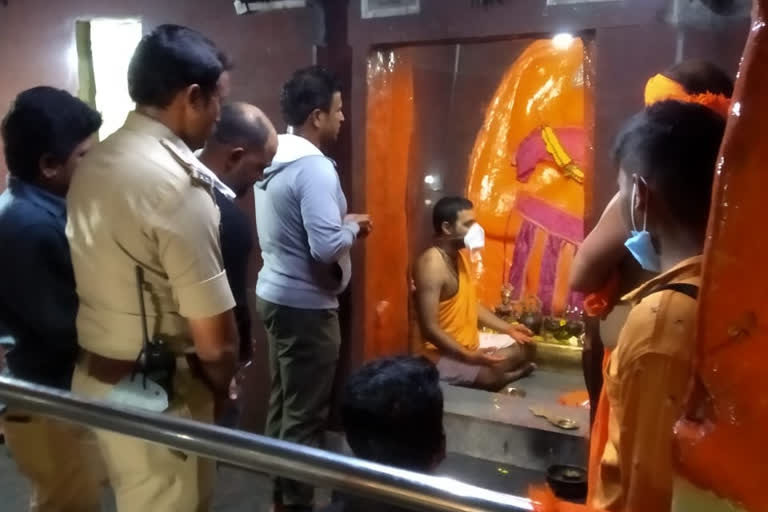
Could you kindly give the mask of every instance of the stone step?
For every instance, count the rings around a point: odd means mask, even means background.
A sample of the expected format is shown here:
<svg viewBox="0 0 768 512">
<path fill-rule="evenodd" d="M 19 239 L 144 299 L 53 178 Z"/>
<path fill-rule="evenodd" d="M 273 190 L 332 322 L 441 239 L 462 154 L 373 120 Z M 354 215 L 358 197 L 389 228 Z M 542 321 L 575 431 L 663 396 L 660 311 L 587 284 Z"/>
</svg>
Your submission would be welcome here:
<svg viewBox="0 0 768 512">
<path fill-rule="evenodd" d="M 539 370 L 530 376 L 511 385 L 525 392 L 525 397 L 512 396 L 446 385 L 444 386 L 445 406 L 444 422 L 446 430 L 448 451 L 480 459 L 540 472 L 544 472 L 550 465 L 561 464 L 586 465 L 589 422 L 589 410 L 581 407 L 567 407 L 558 404 L 558 398 L 564 393 L 584 388 L 580 373 L 572 372 Z M 577 422 L 578 429 L 568 431 L 557 428 L 543 418 L 536 417 L 530 412 L 531 407 L 541 408 L 551 414 L 568 418 Z"/>
</svg>

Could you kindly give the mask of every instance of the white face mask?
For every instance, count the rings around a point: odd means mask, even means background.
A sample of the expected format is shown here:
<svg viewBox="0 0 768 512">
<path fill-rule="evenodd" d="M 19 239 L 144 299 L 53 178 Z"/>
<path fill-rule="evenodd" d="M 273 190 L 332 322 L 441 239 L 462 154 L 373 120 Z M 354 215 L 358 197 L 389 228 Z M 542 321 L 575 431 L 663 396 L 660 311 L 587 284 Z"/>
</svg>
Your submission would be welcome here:
<svg viewBox="0 0 768 512">
<path fill-rule="evenodd" d="M 478 250 L 484 248 L 485 244 L 485 232 L 481 225 L 475 222 L 469 229 L 464 238 L 465 247 L 470 251 Z"/>
</svg>

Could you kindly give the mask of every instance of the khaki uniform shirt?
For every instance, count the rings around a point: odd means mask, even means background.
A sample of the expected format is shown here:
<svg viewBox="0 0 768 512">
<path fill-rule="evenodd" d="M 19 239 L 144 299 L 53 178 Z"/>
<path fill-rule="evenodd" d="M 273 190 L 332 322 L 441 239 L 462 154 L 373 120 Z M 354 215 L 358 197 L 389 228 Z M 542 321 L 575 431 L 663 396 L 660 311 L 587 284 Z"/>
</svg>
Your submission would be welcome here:
<svg viewBox="0 0 768 512">
<path fill-rule="evenodd" d="M 214 201 L 210 177 L 199 171 L 196 159 L 186 144 L 161 123 L 136 112 L 130 114 L 123 127 L 88 153 L 75 172 L 67 198 L 68 221 L 67 230 L 80 305 L 77 320 L 78 342 L 84 349 L 105 357 L 124 360 L 136 359 L 142 347 L 142 333 L 135 266 L 143 266 L 145 283 L 143 291 L 147 311 L 149 336 L 163 338 L 177 354 L 193 350 L 186 318 L 205 318 L 227 311 L 235 305 L 223 268 L 219 240 L 219 213 Z"/>
<path fill-rule="evenodd" d="M 605 395 L 609 402 L 608 438 L 601 459 L 591 505 L 604 510 L 637 512 L 646 511 L 666 511 L 670 509 L 673 481 L 672 441 L 674 424 L 682 417 L 685 399 L 692 380 L 697 302 L 684 294 L 668 290 L 654 293 L 658 289 L 673 282 L 701 286 L 702 256 L 686 259 L 667 272 L 649 281 L 622 299 L 634 305 L 620 334 L 605 375 Z"/>
</svg>

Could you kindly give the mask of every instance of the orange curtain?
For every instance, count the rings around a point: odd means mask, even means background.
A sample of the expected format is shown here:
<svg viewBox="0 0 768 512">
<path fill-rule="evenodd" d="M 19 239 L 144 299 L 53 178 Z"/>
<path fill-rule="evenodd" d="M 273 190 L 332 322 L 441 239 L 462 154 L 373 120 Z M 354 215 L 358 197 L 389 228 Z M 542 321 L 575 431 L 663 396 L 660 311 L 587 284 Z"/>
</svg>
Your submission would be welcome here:
<svg viewBox="0 0 768 512">
<path fill-rule="evenodd" d="M 365 260 L 365 341 L 364 357 L 368 359 L 407 352 L 409 327 L 408 310 L 409 287 L 408 266 L 409 257 L 406 206 L 409 155 L 413 125 L 413 88 L 412 69 L 407 49 L 376 51 L 369 57 L 367 81 L 368 88 L 366 140 L 366 206 L 375 223 L 374 234 L 366 241 Z"/>
</svg>

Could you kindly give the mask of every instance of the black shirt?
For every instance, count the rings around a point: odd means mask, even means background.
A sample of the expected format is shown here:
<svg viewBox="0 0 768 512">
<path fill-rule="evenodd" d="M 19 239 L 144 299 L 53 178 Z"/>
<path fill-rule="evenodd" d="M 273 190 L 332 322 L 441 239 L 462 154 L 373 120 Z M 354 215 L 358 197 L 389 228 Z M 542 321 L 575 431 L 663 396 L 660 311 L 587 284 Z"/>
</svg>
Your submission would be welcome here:
<svg viewBox="0 0 768 512">
<path fill-rule="evenodd" d="M 66 219 L 65 200 L 35 186 L 11 177 L 8 188 L 0 197 L 0 313 L 0 320 L 8 329 L 15 343 L 7 357 L 8 366 L 13 376 L 36 383 L 68 390 L 78 351 L 76 328 L 75 324 L 78 304 L 69 248 L 65 233 Z"/>
<path fill-rule="evenodd" d="M 221 246 L 223 263 L 231 290 L 236 303 L 234 312 L 240 340 L 240 355 L 241 361 L 250 360 L 252 354 L 251 331 L 251 322 L 247 294 L 247 285 L 249 258 L 254 244 L 250 221 L 234 202 L 216 189 L 215 194 L 221 217 Z"/>
</svg>

